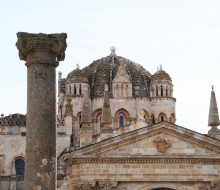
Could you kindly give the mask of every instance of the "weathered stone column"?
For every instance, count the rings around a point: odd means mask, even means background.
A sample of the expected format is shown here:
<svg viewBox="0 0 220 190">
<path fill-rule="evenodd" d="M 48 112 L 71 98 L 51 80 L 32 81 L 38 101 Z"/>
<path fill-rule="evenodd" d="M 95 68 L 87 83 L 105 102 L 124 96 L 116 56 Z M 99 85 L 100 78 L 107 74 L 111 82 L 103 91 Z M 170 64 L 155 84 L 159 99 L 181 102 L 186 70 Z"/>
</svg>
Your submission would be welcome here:
<svg viewBox="0 0 220 190">
<path fill-rule="evenodd" d="M 64 33 L 60 34 L 32 34 L 20 32 L 17 34 L 18 40 L 16 44 L 19 51 L 19 55 L 20 59 L 26 61 L 27 71 L 27 120 L 26 143 L 25 170 L 25 190 L 56 190 L 56 184 L 57 166 L 56 161 L 56 87 L 55 89 L 56 76 L 55 69 L 58 65 L 60 61 L 64 60 L 65 55 L 64 52 L 66 48 L 66 40 L 67 34 Z"/>
</svg>

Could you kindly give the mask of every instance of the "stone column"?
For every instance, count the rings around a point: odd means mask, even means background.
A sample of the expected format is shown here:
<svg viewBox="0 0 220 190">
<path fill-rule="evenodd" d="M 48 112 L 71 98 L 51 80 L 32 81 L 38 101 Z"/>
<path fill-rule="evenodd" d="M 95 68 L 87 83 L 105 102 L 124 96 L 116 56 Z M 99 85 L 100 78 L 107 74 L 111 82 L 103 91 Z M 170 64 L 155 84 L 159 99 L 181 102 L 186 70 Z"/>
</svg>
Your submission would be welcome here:
<svg viewBox="0 0 220 190">
<path fill-rule="evenodd" d="M 56 87 L 55 89 L 56 76 L 55 69 L 59 62 L 64 60 L 65 54 L 67 34 L 64 33 L 60 34 L 32 34 L 21 32 L 17 33 L 18 40 L 16 44 L 19 51 L 19 55 L 20 59 L 26 61 L 27 71 L 27 118 L 26 145 L 25 168 L 25 190 L 56 190 L 56 177 L 57 173 L 56 152 Z"/>
</svg>

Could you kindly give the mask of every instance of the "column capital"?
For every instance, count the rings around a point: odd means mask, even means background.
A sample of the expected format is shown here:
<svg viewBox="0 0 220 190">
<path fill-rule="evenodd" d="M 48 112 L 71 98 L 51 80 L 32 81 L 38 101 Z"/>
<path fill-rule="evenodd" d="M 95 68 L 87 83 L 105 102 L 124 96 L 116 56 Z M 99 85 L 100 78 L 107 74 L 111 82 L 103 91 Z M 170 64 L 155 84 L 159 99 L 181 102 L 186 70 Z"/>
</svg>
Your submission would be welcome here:
<svg viewBox="0 0 220 190">
<path fill-rule="evenodd" d="M 18 32 L 17 35 L 18 40 L 16 44 L 16 46 L 19 51 L 19 56 L 21 60 L 27 61 L 28 64 L 37 63 L 52 63 L 53 61 L 53 64 L 58 61 L 63 61 L 65 57 L 65 52 L 67 45 L 66 41 L 67 35 L 66 33 L 54 34 L 42 34 L 44 33 L 35 34 L 22 32 Z"/>
</svg>

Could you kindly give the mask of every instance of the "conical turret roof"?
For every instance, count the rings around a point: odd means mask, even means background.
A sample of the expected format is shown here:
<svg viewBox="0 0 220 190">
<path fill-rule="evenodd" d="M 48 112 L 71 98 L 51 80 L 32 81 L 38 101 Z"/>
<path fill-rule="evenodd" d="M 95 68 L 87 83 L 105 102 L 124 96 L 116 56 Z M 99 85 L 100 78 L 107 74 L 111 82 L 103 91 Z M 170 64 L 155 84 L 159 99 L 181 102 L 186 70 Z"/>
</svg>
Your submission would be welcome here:
<svg viewBox="0 0 220 190">
<path fill-rule="evenodd" d="M 112 122 L 112 118 L 110 104 L 110 98 L 108 90 L 108 87 L 106 83 L 104 93 L 104 99 L 102 112 L 101 123 L 104 124 L 111 124 Z"/>
<path fill-rule="evenodd" d="M 219 116 L 218 111 L 217 103 L 214 90 L 213 85 L 212 87 L 211 95 L 210 104 L 209 112 L 208 125 L 211 126 L 218 126 L 220 124 L 219 120 Z"/>
</svg>

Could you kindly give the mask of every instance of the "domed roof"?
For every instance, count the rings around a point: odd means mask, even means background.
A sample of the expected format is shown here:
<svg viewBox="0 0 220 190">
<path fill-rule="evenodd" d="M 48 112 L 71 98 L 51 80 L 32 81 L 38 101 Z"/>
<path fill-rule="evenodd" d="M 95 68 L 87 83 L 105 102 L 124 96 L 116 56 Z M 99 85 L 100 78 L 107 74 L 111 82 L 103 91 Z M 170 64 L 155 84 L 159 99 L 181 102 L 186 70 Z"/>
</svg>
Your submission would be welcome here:
<svg viewBox="0 0 220 190">
<path fill-rule="evenodd" d="M 84 70 L 81 70 L 78 68 L 74 70 L 69 73 L 67 77 L 67 83 L 88 83 L 88 79 Z"/>
<path fill-rule="evenodd" d="M 140 65 L 133 62 L 125 58 L 118 56 L 117 57 L 115 53 L 110 54 L 112 55 L 93 61 L 91 64 L 79 71 L 77 70 L 72 71 L 67 77 L 67 80 L 71 79 L 72 82 L 73 78 L 75 81 L 80 76 L 85 76 L 87 77 L 83 77 L 88 79 L 88 83 L 90 87 L 90 98 L 99 98 L 103 97 L 104 93 L 104 87 L 106 83 L 109 87 L 109 91 L 111 98 L 112 96 L 112 91 L 111 87 L 112 85 L 112 81 L 115 77 L 118 69 L 121 63 L 123 63 L 128 74 L 131 80 L 132 86 L 133 98 L 138 97 L 142 98 L 143 97 L 148 97 L 148 91 L 150 82 L 151 74 Z M 116 51 L 112 47 L 111 51 Z"/>
<path fill-rule="evenodd" d="M 163 70 L 161 64 L 160 67 L 156 73 L 152 75 L 151 81 L 153 82 L 154 81 L 160 81 L 165 80 L 172 81 L 172 80 L 169 74 Z"/>
</svg>

